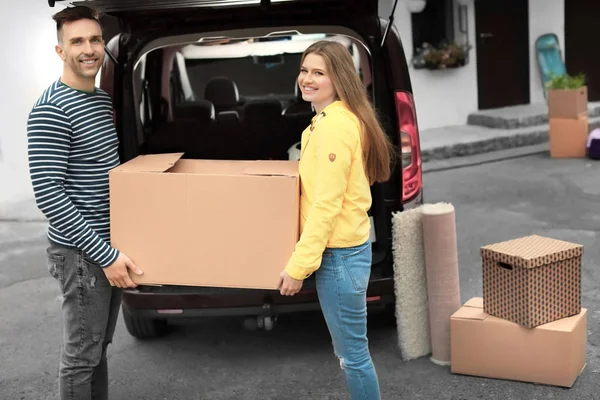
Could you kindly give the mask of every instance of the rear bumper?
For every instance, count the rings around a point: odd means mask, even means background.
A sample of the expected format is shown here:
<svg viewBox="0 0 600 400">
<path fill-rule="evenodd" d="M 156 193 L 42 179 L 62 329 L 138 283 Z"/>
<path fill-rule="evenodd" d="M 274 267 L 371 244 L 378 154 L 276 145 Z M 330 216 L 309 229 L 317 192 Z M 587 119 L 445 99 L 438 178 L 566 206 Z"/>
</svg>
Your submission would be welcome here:
<svg viewBox="0 0 600 400">
<path fill-rule="evenodd" d="M 316 310 L 320 309 L 317 294 L 314 285 L 309 285 L 300 292 L 294 296 L 281 296 L 278 291 L 227 289 L 218 289 L 214 292 L 194 293 L 191 289 L 186 292 L 185 288 L 171 291 L 167 287 L 156 290 L 142 288 L 123 291 L 123 306 L 131 315 L 152 318 L 184 318 L 226 316 L 279 315 L 289 313 Z M 379 278 L 371 281 L 367 292 L 368 305 L 379 305 L 390 304 L 394 302 L 394 283 L 392 278 Z"/>
</svg>

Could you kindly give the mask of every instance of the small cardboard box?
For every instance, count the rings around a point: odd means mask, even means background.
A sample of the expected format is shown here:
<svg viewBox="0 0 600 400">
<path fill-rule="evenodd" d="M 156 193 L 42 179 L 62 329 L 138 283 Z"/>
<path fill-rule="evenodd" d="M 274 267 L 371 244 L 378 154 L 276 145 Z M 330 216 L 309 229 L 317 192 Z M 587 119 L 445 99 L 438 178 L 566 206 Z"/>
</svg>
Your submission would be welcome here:
<svg viewBox="0 0 600 400">
<path fill-rule="evenodd" d="M 203 286 L 266 289 L 276 289 L 279 276 L 292 254 L 299 236 L 299 184 L 298 163 L 294 161 L 233 161 L 180 159 L 183 153 L 142 155 L 110 171 L 111 244 L 126 254 L 145 272 L 142 276 L 129 273 L 136 284 Z"/>
<path fill-rule="evenodd" d="M 576 89 L 556 89 L 548 90 L 548 115 L 549 119 L 555 118 L 564 119 L 576 119 L 588 115 L 588 93 L 587 86 Z"/>
<path fill-rule="evenodd" d="M 583 116 L 575 119 L 570 119 L 554 118 L 549 120 L 549 133 L 550 155 L 553 158 L 582 158 L 586 157 L 587 151 L 587 142 L 589 135 L 589 122 L 587 116 Z"/>
<path fill-rule="evenodd" d="M 491 316 L 482 310 L 482 298 L 473 298 L 451 316 L 451 369 L 452 373 L 567 387 L 571 387 L 586 366 L 587 311 L 584 307 L 579 314 L 530 329 L 511 322 Z"/>
<path fill-rule="evenodd" d="M 563 241 L 536 235 L 524 237 L 482 247 L 484 310 L 488 314 L 511 321 L 530 328 L 577 314 L 581 311 L 581 260 L 584 246 Z"/>
</svg>

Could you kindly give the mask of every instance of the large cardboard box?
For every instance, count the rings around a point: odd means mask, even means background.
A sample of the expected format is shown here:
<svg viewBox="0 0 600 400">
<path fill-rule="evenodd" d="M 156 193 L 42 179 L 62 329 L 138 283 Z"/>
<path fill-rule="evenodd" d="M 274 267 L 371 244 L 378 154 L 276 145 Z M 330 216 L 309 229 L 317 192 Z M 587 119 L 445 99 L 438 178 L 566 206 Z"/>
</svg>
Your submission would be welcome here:
<svg viewBox="0 0 600 400">
<path fill-rule="evenodd" d="M 111 236 L 113 246 L 123 251 L 145 272 L 142 276 L 130 274 L 135 283 L 141 284 L 206 286 L 266 289 L 276 289 L 279 276 L 292 254 L 299 235 L 299 186 L 298 163 L 294 161 L 233 161 L 180 159 L 183 153 L 169 154 L 142 155 L 110 171 Z"/>
<path fill-rule="evenodd" d="M 548 90 L 548 115 L 549 119 L 555 118 L 564 119 L 577 119 L 588 115 L 588 91 L 586 86 L 576 89 L 556 89 Z"/>
<path fill-rule="evenodd" d="M 482 298 L 473 298 L 451 316 L 451 372 L 459 374 L 536 383 L 556 386 L 571 387 L 586 365 L 587 312 L 585 308 L 577 315 L 530 329 L 502 319 L 491 316 L 482 310 Z"/>
<path fill-rule="evenodd" d="M 553 118 L 549 120 L 549 133 L 550 155 L 553 158 L 582 158 L 586 157 L 587 151 L 587 142 L 589 135 L 589 122 L 587 116 L 583 116 L 575 119 Z"/>
<path fill-rule="evenodd" d="M 581 245 L 535 235 L 524 237 L 481 247 L 481 252 L 483 267 L 483 286 L 484 312 L 530 328 L 577 314 L 581 311 L 581 260 L 584 246 Z"/>
</svg>

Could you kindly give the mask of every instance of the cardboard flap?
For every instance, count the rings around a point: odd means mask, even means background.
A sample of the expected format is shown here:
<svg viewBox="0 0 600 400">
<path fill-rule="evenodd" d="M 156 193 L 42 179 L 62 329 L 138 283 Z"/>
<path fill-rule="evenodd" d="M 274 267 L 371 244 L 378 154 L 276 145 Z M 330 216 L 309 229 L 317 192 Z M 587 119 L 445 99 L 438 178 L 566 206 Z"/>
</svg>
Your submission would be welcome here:
<svg viewBox="0 0 600 400">
<path fill-rule="evenodd" d="M 483 298 L 481 297 L 474 297 L 470 299 L 463 305 L 469 307 L 473 307 L 483 309 Z"/>
<path fill-rule="evenodd" d="M 462 319 L 479 320 L 481 321 L 486 319 L 489 315 L 482 310 L 481 308 L 477 308 L 473 307 L 463 306 L 453 314 L 452 313 L 451 319 Z"/>
<path fill-rule="evenodd" d="M 246 175 L 269 176 L 280 176 L 295 177 L 299 176 L 298 166 L 298 162 L 294 161 L 257 161 L 249 163 L 244 169 L 242 174 Z"/>
<path fill-rule="evenodd" d="M 458 310 L 450 317 L 453 319 L 462 319 L 481 320 L 485 320 L 489 315 L 483 311 L 483 298 L 479 297 L 474 297 L 469 300 Z"/>
<path fill-rule="evenodd" d="M 156 172 L 154 173 L 164 172 L 173 167 L 178 160 L 182 157 L 184 153 L 168 153 L 164 154 L 157 154 L 141 155 L 126 163 L 116 168 L 115 171 L 132 172 Z"/>
<path fill-rule="evenodd" d="M 583 255 L 583 246 L 578 244 L 571 243 L 561 240 L 539 236 L 538 234 L 506 241 L 481 247 L 480 253 L 482 257 L 491 259 L 498 262 L 508 263 L 513 266 L 528 268 L 533 268 L 548 264 Z"/>
</svg>

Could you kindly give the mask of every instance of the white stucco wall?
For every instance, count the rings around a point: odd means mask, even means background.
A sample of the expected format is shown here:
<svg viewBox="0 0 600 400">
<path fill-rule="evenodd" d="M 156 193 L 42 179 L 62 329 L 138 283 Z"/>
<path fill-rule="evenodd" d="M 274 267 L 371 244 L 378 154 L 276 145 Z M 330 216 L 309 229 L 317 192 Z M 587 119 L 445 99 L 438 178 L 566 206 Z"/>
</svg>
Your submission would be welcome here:
<svg viewBox="0 0 600 400">
<path fill-rule="evenodd" d="M 11 13 L 0 13 L 0 45 L 5 55 L 0 67 L 0 85 L 6 95 L 3 99 L 0 109 L 0 120 L 2 124 L 0 131 L 0 181 L 2 185 L 0 192 L 0 218 L 39 218 L 41 215 L 35 206 L 28 173 L 26 127 L 28 114 L 32 106 L 44 89 L 60 76 L 62 65 L 54 49 L 56 42 L 55 25 L 50 15 L 61 10 L 61 5 L 51 9 L 46 1 L 24 0 L 11 5 Z"/>
<path fill-rule="evenodd" d="M 470 52 L 470 63 L 463 68 L 443 71 L 415 70 L 411 67 L 411 77 L 416 104 L 420 130 L 431 128 L 464 124 L 468 115 L 478 109 L 476 54 L 475 15 L 474 0 L 468 0 L 469 43 L 473 46 Z M 551 32 L 558 36 L 564 57 L 565 53 L 564 42 L 565 33 L 564 22 L 564 0 L 529 0 L 529 8 L 530 102 L 535 103 L 545 102 L 544 95 L 535 55 L 535 40 L 542 34 Z M 395 15 L 395 24 L 400 34 L 409 63 L 412 55 L 412 31 L 410 14 L 406 7 L 407 0 L 399 0 Z M 380 0 L 380 16 L 387 18 L 392 7 L 393 0 Z M 456 37 L 460 40 L 464 39 L 458 31 L 458 10 L 455 14 Z"/>
<path fill-rule="evenodd" d="M 474 4 L 473 0 L 468 0 L 468 40 L 472 47 L 469 54 L 470 61 L 466 66 L 455 69 L 433 71 L 420 69 L 416 70 L 409 65 L 413 55 L 411 16 L 406 7 L 406 0 L 399 0 L 394 17 L 394 24 L 400 34 L 410 71 L 417 111 L 417 116 L 420 130 L 445 126 L 465 124 L 468 115 L 478 109 L 476 56 Z M 380 0 L 380 16 L 387 18 L 392 8 L 393 0 Z M 466 38 L 458 30 L 458 8 L 455 12 L 456 39 L 458 43 Z"/>
<path fill-rule="evenodd" d="M 565 54 L 565 47 L 564 0 L 529 0 L 529 20 L 530 62 L 530 93 L 531 103 L 545 102 L 543 89 L 535 55 L 535 41 L 541 35 L 547 33 L 555 33 L 558 37 L 563 55 L 563 61 Z"/>
</svg>

